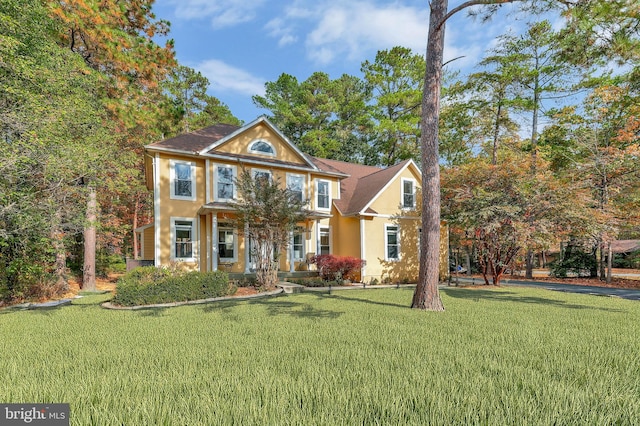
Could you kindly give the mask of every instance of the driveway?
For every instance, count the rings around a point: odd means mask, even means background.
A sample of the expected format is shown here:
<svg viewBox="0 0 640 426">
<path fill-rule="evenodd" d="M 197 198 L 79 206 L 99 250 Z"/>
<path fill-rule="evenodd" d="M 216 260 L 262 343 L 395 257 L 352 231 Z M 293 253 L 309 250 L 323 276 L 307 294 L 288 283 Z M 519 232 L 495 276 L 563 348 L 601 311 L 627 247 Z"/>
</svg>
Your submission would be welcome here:
<svg viewBox="0 0 640 426">
<path fill-rule="evenodd" d="M 500 284 L 507 286 L 511 285 L 516 286 L 521 286 L 542 288 L 550 290 L 577 293 L 605 296 L 618 297 L 631 300 L 636 300 L 640 301 L 640 289 L 617 288 L 574 285 L 542 281 L 535 281 L 511 279 L 503 279 Z M 483 284 L 482 279 L 458 278 L 461 283 L 473 283 Z M 452 285 L 455 285 L 455 277 L 452 281 Z"/>
</svg>

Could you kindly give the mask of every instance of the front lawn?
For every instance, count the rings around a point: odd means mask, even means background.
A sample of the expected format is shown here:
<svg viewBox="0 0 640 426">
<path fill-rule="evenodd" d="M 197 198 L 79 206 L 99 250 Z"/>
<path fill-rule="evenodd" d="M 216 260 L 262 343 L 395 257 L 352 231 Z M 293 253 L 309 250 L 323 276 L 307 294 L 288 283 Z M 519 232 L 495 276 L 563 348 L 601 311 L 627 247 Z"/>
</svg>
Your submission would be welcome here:
<svg viewBox="0 0 640 426">
<path fill-rule="evenodd" d="M 109 311 L 95 305 L 103 296 L 80 299 L 73 305 L 50 310 L 0 311 L 0 402 L 68 402 L 71 406 L 71 425 L 88 425 L 351 424 L 640 424 L 640 302 L 515 287 L 501 290 L 450 288 L 442 292 L 446 313 L 429 313 L 408 309 L 413 289 L 337 290 L 330 294 L 310 293 L 257 300 L 134 311 Z"/>
</svg>

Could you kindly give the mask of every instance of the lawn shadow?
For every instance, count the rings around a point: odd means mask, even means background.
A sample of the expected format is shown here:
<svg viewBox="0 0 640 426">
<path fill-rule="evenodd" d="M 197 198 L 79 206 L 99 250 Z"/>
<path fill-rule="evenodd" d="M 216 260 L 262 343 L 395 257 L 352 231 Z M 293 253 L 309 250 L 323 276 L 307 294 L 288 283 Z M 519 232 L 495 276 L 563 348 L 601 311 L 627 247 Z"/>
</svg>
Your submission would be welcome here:
<svg viewBox="0 0 640 426">
<path fill-rule="evenodd" d="M 505 302 L 517 302 L 529 304 L 536 304 L 566 308 L 571 309 L 587 309 L 604 311 L 609 312 L 623 312 L 622 310 L 616 309 L 569 303 L 563 301 L 550 298 L 531 296 L 524 296 L 512 291 L 504 290 L 496 290 L 472 288 L 445 288 L 440 290 L 450 297 L 460 299 L 478 301 L 481 299 L 486 300 Z"/>
<path fill-rule="evenodd" d="M 257 299 L 219 302 L 203 306 L 202 311 L 206 313 L 216 312 L 225 315 L 232 320 L 240 321 L 241 317 L 230 311 L 240 304 L 246 304 L 257 307 L 263 307 L 270 316 L 286 315 L 301 318 L 334 319 L 340 317 L 344 312 L 316 308 L 313 304 L 296 301 L 294 296 L 290 298 L 284 294 L 277 297 L 270 297 L 262 299 Z"/>
<path fill-rule="evenodd" d="M 361 290 L 337 291 L 334 290 L 330 293 L 315 293 L 317 297 L 323 298 L 330 297 L 339 300 L 352 301 L 375 305 L 391 307 L 397 307 L 406 308 L 410 307 L 410 302 L 407 304 L 403 304 L 371 300 L 366 298 L 352 297 L 346 295 L 355 292 L 367 292 L 367 290 L 372 291 L 377 290 L 372 288 L 373 289 Z M 409 291 L 405 288 L 400 288 L 395 290 L 404 291 Z M 411 287 L 410 291 L 412 292 L 415 290 Z"/>
</svg>

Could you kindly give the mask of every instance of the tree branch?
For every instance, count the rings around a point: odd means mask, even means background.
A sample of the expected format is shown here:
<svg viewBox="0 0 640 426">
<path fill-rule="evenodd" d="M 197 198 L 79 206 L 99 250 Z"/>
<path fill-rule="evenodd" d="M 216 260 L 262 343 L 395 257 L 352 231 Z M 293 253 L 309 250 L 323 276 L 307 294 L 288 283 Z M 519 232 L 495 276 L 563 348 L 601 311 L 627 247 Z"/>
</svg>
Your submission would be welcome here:
<svg viewBox="0 0 640 426">
<path fill-rule="evenodd" d="M 469 7 L 480 5 L 486 5 L 501 4 L 512 3 L 518 1 L 525 1 L 523 0 L 470 0 L 454 8 L 446 14 L 442 20 L 437 26 L 436 30 L 440 30 L 441 28 L 449 18 L 458 12 Z"/>
</svg>

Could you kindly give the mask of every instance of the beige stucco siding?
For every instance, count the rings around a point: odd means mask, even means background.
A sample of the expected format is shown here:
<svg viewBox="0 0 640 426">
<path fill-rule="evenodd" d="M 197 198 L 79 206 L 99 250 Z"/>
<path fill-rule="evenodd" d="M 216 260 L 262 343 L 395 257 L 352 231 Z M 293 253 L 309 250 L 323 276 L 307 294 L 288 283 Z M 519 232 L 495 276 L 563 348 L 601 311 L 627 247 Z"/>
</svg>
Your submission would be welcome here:
<svg viewBox="0 0 640 426">
<path fill-rule="evenodd" d="M 367 283 L 375 279 L 379 282 L 416 282 L 418 273 L 418 221 L 411 219 L 399 219 L 379 217 L 374 217 L 365 221 L 365 253 L 367 260 L 364 279 Z M 387 228 L 398 227 L 399 260 L 387 259 Z"/>
<path fill-rule="evenodd" d="M 250 153 L 249 148 L 252 142 L 259 140 L 263 140 L 270 143 L 274 148 L 276 152 L 275 159 L 288 162 L 295 163 L 302 165 L 307 165 L 302 157 L 288 146 L 284 140 L 279 136 L 271 131 L 268 127 L 261 123 L 235 137 L 215 148 L 215 151 L 219 153 L 226 153 L 255 156 L 257 158 L 274 159 L 274 156 Z"/>
<path fill-rule="evenodd" d="M 192 236 L 194 240 L 193 249 L 195 261 L 179 261 L 180 266 L 189 269 L 201 269 L 197 258 L 201 251 L 200 241 L 201 243 L 200 221 L 197 213 L 199 209 L 205 202 L 205 160 L 187 157 L 169 156 L 162 154 L 159 161 L 160 174 L 159 197 L 161 214 L 160 219 L 156 218 L 156 226 L 159 226 L 160 239 L 159 244 L 160 252 L 159 264 L 166 265 L 174 261 L 171 257 L 173 239 L 172 220 L 181 219 L 193 220 L 194 227 Z M 195 191 L 194 200 L 186 200 L 171 198 L 171 167 L 172 161 L 185 162 L 193 164 L 195 173 L 195 183 L 193 187 Z"/>
<path fill-rule="evenodd" d="M 377 197 L 373 201 L 369 207 L 379 214 L 388 215 L 398 215 L 403 213 L 402 202 L 403 191 L 402 186 L 403 180 L 413 180 L 415 188 L 418 188 L 420 184 L 420 177 L 415 173 L 411 167 L 407 167 L 404 171 L 394 178 Z"/>
<path fill-rule="evenodd" d="M 141 245 L 142 243 L 141 252 L 141 260 L 154 260 L 154 235 L 155 229 L 153 225 L 144 229 L 141 236 Z"/>
<path fill-rule="evenodd" d="M 341 256 L 348 256 L 360 258 L 361 256 L 360 231 L 360 223 L 359 218 L 353 217 L 342 217 L 336 214 L 335 225 L 333 230 L 334 238 L 334 253 Z"/>
</svg>

